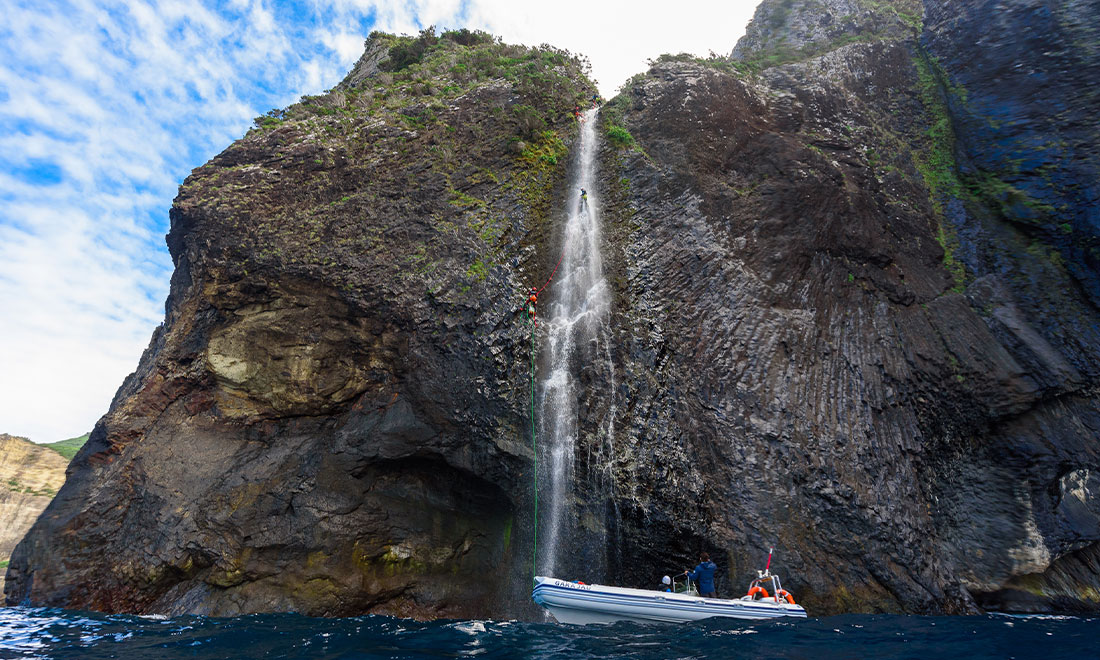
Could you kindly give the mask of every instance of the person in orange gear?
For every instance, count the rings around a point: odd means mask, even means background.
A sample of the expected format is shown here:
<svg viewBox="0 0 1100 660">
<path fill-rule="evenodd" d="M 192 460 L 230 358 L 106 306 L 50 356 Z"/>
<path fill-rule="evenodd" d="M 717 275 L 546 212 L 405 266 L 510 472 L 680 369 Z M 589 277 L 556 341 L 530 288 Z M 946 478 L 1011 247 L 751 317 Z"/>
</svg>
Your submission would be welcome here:
<svg viewBox="0 0 1100 660">
<path fill-rule="evenodd" d="M 527 312 L 529 317 L 537 327 L 536 313 L 537 299 L 538 290 L 532 286 L 527 302 Z"/>
</svg>

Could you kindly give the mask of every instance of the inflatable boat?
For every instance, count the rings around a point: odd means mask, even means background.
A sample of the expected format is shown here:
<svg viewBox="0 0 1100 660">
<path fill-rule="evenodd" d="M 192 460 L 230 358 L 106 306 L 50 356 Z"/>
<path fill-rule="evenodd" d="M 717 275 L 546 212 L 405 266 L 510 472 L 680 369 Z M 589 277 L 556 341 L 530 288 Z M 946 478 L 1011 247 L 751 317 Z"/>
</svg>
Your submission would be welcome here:
<svg viewBox="0 0 1100 660">
<path fill-rule="evenodd" d="M 759 571 L 757 578 L 752 581 L 747 595 L 737 599 L 704 598 L 697 595 L 686 579 L 683 590 L 667 592 L 616 587 L 557 579 L 550 577 L 536 577 L 532 597 L 534 602 L 548 610 L 558 622 L 572 624 L 611 623 L 621 621 L 682 623 L 715 617 L 756 620 L 784 617 L 807 617 L 804 607 L 795 604 L 793 597 L 783 589 L 778 577 L 765 571 Z"/>
</svg>

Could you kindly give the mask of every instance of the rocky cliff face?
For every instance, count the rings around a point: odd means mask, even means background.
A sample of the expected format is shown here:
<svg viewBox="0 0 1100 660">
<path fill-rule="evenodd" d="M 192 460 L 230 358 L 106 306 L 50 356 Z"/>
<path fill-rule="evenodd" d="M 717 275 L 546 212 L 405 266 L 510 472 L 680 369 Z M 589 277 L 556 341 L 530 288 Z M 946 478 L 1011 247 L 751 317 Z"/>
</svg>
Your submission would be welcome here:
<svg viewBox="0 0 1100 660">
<path fill-rule="evenodd" d="M 1036 3 L 930 3 L 928 24 L 913 23 L 913 3 L 764 3 L 731 62 L 666 59 L 630 84 L 609 114 L 632 134 L 637 146 L 608 156 L 619 206 L 617 247 L 622 287 L 621 394 L 636 418 L 615 468 L 624 511 L 621 534 L 651 543 L 638 567 L 698 544 L 726 554 L 734 573 L 775 541 L 784 551 L 782 567 L 814 610 L 897 610 L 964 612 L 975 608 L 1068 609 L 1097 607 L 1097 443 L 1100 421 L 1096 385 L 1099 324 L 1092 287 L 1097 268 L 1087 256 L 1096 236 L 1090 192 L 1095 186 L 1094 122 L 1063 120 L 1084 115 L 1076 100 L 1057 107 L 1046 100 L 1071 89 L 1090 90 L 1096 51 L 1069 43 L 1098 43 L 1097 32 L 1079 20 L 1083 7 L 1045 13 Z M 1048 71 L 1049 55 L 1016 62 L 1037 12 L 1046 16 L 1066 65 Z M 1029 67 L 1028 85 L 1004 88 L 982 72 Z M 997 36 L 975 44 L 976 26 L 993 22 Z M 990 109 L 1007 107 L 1013 119 L 982 121 Z M 622 579 L 641 582 L 641 575 L 624 569 Z"/>
<path fill-rule="evenodd" d="M 921 0 L 785 0 L 771 1 L 765 0 L 759 6 L 743 37 L 733 49 L 732 57 L 740 61 L 753 60 L 765 66 L 812 57 L 848 44 L 903 40 L 921 29 L 923 9 Z"/>
<path fill-rule="evenodd" d="M 35 444 L 24 438 L 0 433 L 0 561 L 6 564 L 13 550 L 48 504 L 64 482 L 67 460 L 58 453 Z M 5 581 L 0 573 L 0 589 Z"/>
<path fill-rule="evenodd" d="M 524 430 L 528 353 L 520 312 L 523 288 L 549 271 L 553 258 L 534 248 L 552 240 L 554 194 L 575 129 L 570 110 L 593 91 L 578 60 L 565 52 L 502 45 L 484 34 L 461 32 L 401 39 L 373 34 L 363 58 L 344 83 L 329 93 L 257 119 L 257 128 L 186 179 L 173 206 L 168 244 L 176 264 L 165 323 L 80 454 L 58 499 L 13 557 L 7 598 L 110 611 L 202 612 L 219 614 L 290 609 L 310 614 L 343 615 L 372 611 L 421 617 L 506 615 L 515 570 L 529 566 L 530 523 L 519 516 L 529 510 L 531 449 Z"/>
<path fill-rule="evenodd" d="M 984 607 L 1042 610 L 1099 607 L 1100 317 L 1096 304 L 1095 125 L 1086 119 L 1098 34 L 1084 21 L 1096 3 L 962 2 L 765 0 L 732 59 L 661 58 L 601 111 L 605 258 L 614 295 L 607 347 L 580 347 L 577 371 L 584 384 L 566 575 L 646 587 L 705 548 L 719 559 L 726 596 L 775 544 L 784 580 L 811 611 L 969 612 Z M 177 264 L 165 323 L 82 452 L 58 498 L 13 555 L 7 600 L 112 610 L 216 613 L 285 609 L 317 614 L 380 612 L 429 616 L 523 616 L 530 558 L 532 453 L 527 440 L 528 335 L 518 311 L 524 287 L 542 282 L 557 256 L 567 147 L 574 135 L 567 110 L 590 90 L 575 61 L 552 51 L 511 48 L 465 32 L 445 39 L 373 37 L 361 62 L 337 90 L 259 120 L 258 128 L 187 179 L 173 208 L 169 244 Z M 1019 45 L 1038 16 L 1048 19 L 1047 55 Z M 1003 27 L 979 44 L 978 25 Z"/>
<path fill-rule="evenodd" d="M 949 467 L 977 471 L 979 483 L 948 488 L 950 506 L 944 508 L 944 531 L 961 539 L 996 538 L 1017 551 L 990 553 L 975 562 L 965 542 L 952 552 L 965 584 L 983 606 L 1022 610 L 1098 608 L 1100 563 L 1097 455 L 1100 432 L 1096 407 L 1097 306 L 1100 300 L 1100 128 L 1094 118 L 1100 69 L 1100 2 L 927 2 L 926 27 L 920 41 L 935 67 L 953 129 L 959 186 L 948 191 L 945 216 L 958 233 L 960 260 L 976 280 L 966 291 L 973 306 L 988 304 L 985 291 L 996 291 L 989 327 L 1039 387 L 1033 404 L 1023 413 L 999 421 L 984 438 L 988 442 L 961 454 Z M 1010 295 L 1017 309 L 1010 314 L 997 302 Z M 1042 338 L 1041 343 L 1013 339 L 1013 335 Z"/>
</svg>

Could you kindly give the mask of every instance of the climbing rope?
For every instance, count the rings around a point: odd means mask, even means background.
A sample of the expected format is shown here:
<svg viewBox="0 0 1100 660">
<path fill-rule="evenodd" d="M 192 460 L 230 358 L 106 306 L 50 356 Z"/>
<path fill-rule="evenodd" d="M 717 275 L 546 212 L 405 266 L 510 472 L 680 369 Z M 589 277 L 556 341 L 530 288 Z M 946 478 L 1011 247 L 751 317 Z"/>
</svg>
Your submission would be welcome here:
<svg viewBox="0 0 1100 660">
<path fill-rule="evenodd" d="M 541 294 L 544 289 L 549 285 L 563 259 L 565 250 L 564 246 L 563 244 L 563 249 L 555 266 L 549 277 L 543 286 L 537 290 L 537 294 Z"/>
<path fill-rule="evenodd" d="M 533 581 L 537 573 L 537 544 L 538 518 L 538 467 L 535 422 L 535 375 L 534 326 L 532 322 L 531 327 L 531 349 L 530 390 L 531 394 L 530 405 L 530 417 L 532 446 L 534 458 L 533 480 L 534 490 L 534 535 L 532 549 L 532 575 Z"/>
<path fill-rule="evenodd" d="M 530 325 L 530 353 L 531 357 L 530 372 L 530 419 L 532 448 L 534 457 L 533 482 L 534 498 L 534 526 L 532 552 L 532 576 L 533 580 L 537 573 L 537 534 L 539 521 L 538 516 L 538 460 L 535 421 L 535 321 L 533 313 L 529 313 L 528 318 Z M 535 298 L 543 292 L 549 285 L 563 260 L 565 249 L 564 244 L 562 251 L 550 275 L 542 287 L 536 290 Z M 528 305 L 533 305 L 529 300 Z"/>
</svg>

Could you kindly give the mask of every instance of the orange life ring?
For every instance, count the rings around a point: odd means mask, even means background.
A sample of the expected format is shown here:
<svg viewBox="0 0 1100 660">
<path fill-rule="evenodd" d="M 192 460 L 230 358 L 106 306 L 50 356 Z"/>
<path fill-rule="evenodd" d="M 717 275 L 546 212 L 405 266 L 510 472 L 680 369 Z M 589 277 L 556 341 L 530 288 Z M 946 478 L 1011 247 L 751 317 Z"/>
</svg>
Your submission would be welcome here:
<svg viewBox="0 0 1100 660">
<path fill-rule="evenodd" d="M 791 594 L 784 589 L 780 589 L 777 593 L 777 596 L 786 600 L 786 602 L 793 605 L 796 604 L 792 594 Z"/>
<path fill-rule="evenodd" d="M 769 592 L 763 587 L 758 585 L 750 588 L 747 594 L 749 596 L 754 596 L 757 594 L 761 594 L 760 598 L 765 599 L 770 597 Z"/>
</svg>

